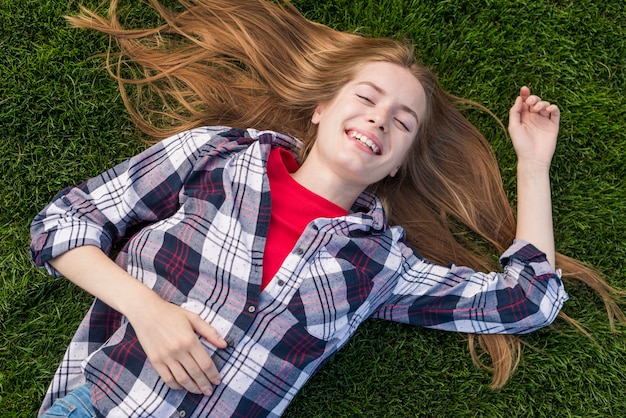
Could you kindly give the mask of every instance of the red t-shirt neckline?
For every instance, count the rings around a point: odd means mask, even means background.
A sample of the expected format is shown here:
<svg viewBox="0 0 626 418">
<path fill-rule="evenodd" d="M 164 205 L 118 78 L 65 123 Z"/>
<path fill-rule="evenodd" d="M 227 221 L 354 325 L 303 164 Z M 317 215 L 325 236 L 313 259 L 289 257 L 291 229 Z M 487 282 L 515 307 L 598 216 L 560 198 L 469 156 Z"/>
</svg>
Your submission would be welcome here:
<svg viewBox="0 0 626 418">
<path fill-rule="evenodd" d="M 299 166 L 293 155 L 287 150 L 280 148 L 273 148 L 270 152 L 267 167 L 272 203 L 270 224 L 264 253 L 262 287 L 265 288 L 275 275 L 286 258 L 292 250 L 308 224 L 315 219 L 323 217 L 330 218 L 347 215 L 347 211 L 341 207 L 306 188 L 293 179 L 291 174 L 297 171 Z"/>
</svg>

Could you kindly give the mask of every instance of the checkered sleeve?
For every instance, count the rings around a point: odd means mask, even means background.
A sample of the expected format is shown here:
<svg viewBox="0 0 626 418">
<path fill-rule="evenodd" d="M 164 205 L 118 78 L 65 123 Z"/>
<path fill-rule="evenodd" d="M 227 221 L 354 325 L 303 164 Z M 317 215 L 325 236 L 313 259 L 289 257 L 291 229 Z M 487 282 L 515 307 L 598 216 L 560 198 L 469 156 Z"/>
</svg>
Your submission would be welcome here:
<svg viewBox="0 0 626 418">
<path fill-rule="evenodd" d="M 546 255 L 527 242 L 516 240 L 500 259 L 503 269 L 502 273 L 480 273 L 467 268 L 453 265 L 445 267 L 429 263 L 413 254 L 408 257 L 397 285 L 387 303 L 379 308 L 377 317 L 435 329 L 471 333 L 497 333 L 520 334 L 527 333 L 548 325 L 553 321 L 568 298 L 560 278 L 560 272 L 555 272 L 546 259 Z"/>
<path fill-rule="evenodd" d="M 200 128 L 173 136 L 156 144 L 98 176 L 88 180 L 77 187 L 69 187 L 61 191 L 33 220 L 31 226 L 31 256 L 36 265 L 46 268 L 51 275 L 59 276 L 58 272 L 49 265 L 48 261 L 73 248 L 86 245 L 94 245 L 108 253 L 114 243 L 123 237 L 128 227 L 144 222 L 153 222 L 167 217 L 179 207 L 179 192 L 197 160 L 220 139 L 219 135 L 225 128 Z"/>
</svg>

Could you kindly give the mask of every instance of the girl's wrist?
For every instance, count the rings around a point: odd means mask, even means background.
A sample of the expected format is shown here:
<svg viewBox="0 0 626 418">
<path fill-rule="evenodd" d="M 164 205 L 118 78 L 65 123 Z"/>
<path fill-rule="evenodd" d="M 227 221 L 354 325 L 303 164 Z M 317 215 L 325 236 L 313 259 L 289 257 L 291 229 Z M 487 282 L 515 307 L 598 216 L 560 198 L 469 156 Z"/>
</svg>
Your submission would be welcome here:
<svg viewBox="0 0 626 418">
<path fill-rule="evenodd" d="M 551 164 L 550 162 L 546 162 L 534 160 L 518 160 L 517 167 L 517 175 L 527 177 L 538 177 L 549 176 Z"/>
<path fill-rule="evenodd" d="M 148 312 L 154 310 L 154 307 L 164 300 L 151 289 L 137 281 L 133 284 L 133 289 L 127 289 L 130 291 L 119 301 L 120 309 L 120 313 L 127 317 L 132 324 L 135 319 L 143 316 Z"/>
</svg>

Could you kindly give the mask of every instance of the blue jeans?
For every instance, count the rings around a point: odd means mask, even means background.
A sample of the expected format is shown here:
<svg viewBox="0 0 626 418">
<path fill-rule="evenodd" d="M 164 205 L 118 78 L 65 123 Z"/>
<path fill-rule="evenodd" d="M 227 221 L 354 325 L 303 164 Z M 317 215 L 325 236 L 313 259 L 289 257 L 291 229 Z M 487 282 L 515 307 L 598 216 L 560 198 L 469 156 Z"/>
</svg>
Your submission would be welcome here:
<svg viewBox="0 0 626 418">
<path fill-rule="evenodd" d="M 77 418 L 95 418 L 96 414 L 90 399 L 90 384 L 85 384 L 78 387 L 64 397 L 56 400 L 51 408 L 46 411 L 40 418 L 66 417 Z"/>
</svg>

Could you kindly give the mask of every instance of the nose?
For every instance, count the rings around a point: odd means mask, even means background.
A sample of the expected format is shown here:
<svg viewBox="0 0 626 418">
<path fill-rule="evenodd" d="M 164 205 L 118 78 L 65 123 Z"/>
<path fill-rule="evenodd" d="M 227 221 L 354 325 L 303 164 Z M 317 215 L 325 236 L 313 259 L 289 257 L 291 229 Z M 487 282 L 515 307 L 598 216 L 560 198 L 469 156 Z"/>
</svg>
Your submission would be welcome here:
<svg viewBox="0 0 626 418">
<path fill-rule="evenodd" d="M 389 115 L 389 112 L 381 107 L 373 108 L 368 116 L 368 120 L 370 124 L 374 125 L 376 129 L 378 129 L 383 132 L 387 131 Z"/>
</svg>

